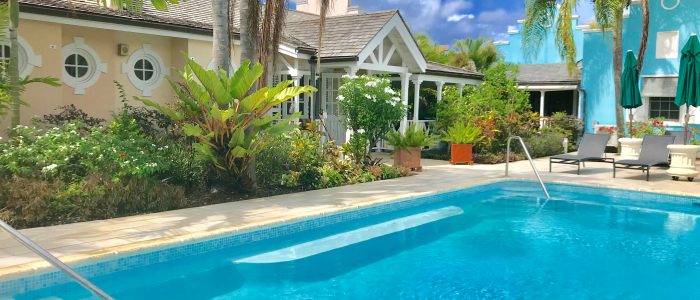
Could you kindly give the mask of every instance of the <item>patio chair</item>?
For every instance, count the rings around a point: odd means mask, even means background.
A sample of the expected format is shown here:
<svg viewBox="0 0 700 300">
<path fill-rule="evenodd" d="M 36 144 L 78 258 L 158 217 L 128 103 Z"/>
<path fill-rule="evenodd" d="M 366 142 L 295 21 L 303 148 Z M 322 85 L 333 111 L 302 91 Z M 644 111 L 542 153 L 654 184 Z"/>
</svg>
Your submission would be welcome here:
<svg viewBox="0 0 700 300">
<path fill-rule="evenodd" d="M 577 154 L 563 154 L 550 157 L 549 164 L 549 172 L 552 172 L 552 164 L 558 164 L 577 165 L 577 174 L 580 174 L 581 164 L 587 162 L 614 162 L 614 158 L 608 158 L 604 157 L 607 143 L 610 138 L 610 134 L 585 134 L 582 139 Z"/>
<path fill-rule="evenodd" d="M 689 144 L 692 136 L 692 132 L 689 132 L 687 136 L 686 137 L 685 131 L 667 131 L 666 130 L 665 135 L 674 136 L 675 138 L 674 144 L 685 145 Z"/>
<path fill-rule="evenodd" d="M 650 168 L 654 166 L 669 166 L 669 151 L 666 146 L 673 144 L 676 137 L 671 135 L 646 135 L 643 139 L 641 146 L 639 159 L 633 160 L 622 160 L 613 162 L 613 177 L 616 178 L 616 168 L 624 169 L 641 170 L 646 173 L 646 181 L 649 181 L 650 173 Z"/>
</svg>

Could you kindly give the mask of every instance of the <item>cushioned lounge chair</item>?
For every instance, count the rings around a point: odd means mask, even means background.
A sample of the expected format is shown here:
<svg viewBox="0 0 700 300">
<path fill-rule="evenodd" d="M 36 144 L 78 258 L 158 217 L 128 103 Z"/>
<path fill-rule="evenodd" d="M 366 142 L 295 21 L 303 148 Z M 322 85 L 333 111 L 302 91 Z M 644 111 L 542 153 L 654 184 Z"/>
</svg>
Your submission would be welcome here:
<svg viewBox="0 0 700 300">
<path fill-rule="evenodd" d="M 686 145 L 689 144 L 692 135 L 694 135 L 690 131 L 686 137 L 685 131 L 666 131 L 665 134 L 670 136 L 674 136 L 675 138 L 674 144 Z"/>
<path fill-rule="evenodd" d="M 616 178 L 616 169 L 626 169 L 641 170 L 646 173 L 646 180 L 649 181 L 650 173 L 650 168 L 654 166 L 669 166 L 669 151 L 666 146 L 673 144 L 676 137 L 669 135 L 646 135 L 643 139 L 641 146 L 639 159 L 635 160 L 620 160 L 613 163 L 613 177 Z"/>
<path fill-rule="evenodd" d="M 563 154 L 550 157 L 549 166 L 549 172 L 552 172 L 552 164 L 558 164 L 577 165 L 577 174 L 580 174 L 581 163 L 594 161 L 597 162 L 614 162 L 614 158 L 608 158 L 604 157 L 607 144 L 610 138 L 610 134 L 585 134 L 579 146 L 577 154 Z"/>
</svg>

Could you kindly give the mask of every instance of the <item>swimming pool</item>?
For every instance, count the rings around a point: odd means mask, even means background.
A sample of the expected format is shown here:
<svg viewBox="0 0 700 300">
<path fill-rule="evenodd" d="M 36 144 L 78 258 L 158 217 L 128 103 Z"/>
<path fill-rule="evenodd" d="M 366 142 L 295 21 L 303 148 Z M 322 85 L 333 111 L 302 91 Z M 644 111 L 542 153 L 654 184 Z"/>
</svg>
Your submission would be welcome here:
<svg viewBox="0 0 700 300">
<path fill-rule="evenodd" d="M 524 299 L 582 299 L 615 298 L 621 299 L 700 298 L 700 230 L 696 229 L 700 199 L 696 198 L 548 183 L 553 199 L 545 205 L 536 182 L 504 181 L 431 196 L 407 200 L 175 247 L 157 250 L 81 266 L 76 268 L 117 299 Z M 90 297 L 89 293 L 56 272 L 0 283 L 0 298 L 33 299 L 48 297 L 75 299 Z"/>
</svg>

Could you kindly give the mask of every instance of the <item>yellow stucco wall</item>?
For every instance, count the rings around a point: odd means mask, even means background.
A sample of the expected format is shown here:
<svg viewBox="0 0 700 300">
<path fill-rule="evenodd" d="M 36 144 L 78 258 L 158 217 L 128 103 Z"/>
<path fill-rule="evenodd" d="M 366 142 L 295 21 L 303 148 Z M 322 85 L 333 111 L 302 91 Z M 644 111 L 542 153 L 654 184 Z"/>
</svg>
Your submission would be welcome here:
<svg viewBox="0 0 700 300">
<path fill-rule="evenodd" d="M 118 81 L 123 85 L 132 105 L 140 105 L 140 102 L 133 100 L 132 96 L 142 96 L 141 91 L 135 87 L 122 71 L 122 65 L 128 61 L 130 55 L 141 48 L 147 42 L 161 59 L 170 76 L 177 76 L 177 72 L 185 65 L 185 55 L 193 58 L 206 68 L 212 57 L 212 44 L 208 41 L 186 39 L 69 25 L 30 20 L 21 20 L 19 34 L 32 48 L 34 53 L 42 57 L 42 66 L 34 68 L 30 77 L 49 76 L 61 79 L 63 67 L 62 47 L 74 42 L 75 37 L 82 37 L 85 43 L 93 49 L 101 61 L 107 65 L 107 72 L 101 74 L 96 83 L 86 88 L 84 94 L 76 94 L 73 88 L 66 85 L 59 87 L 51 87 L 44 85 L 31 85 L 22 96 L 29 105 L 22 108 L 21 118 L 22 124 L 30 124 L 33 118 L 56 112 L 56 107 L 73 104 L 92 116 L 110 119 L 113 111 L 120 108 L 120 98 L 113 81 Z M 166 78 L 157 88 L 153 89 L 151 99 L 162 103 L 172 101 L 174 95 Z M 117 44 L 126 44 L 129 48 L 129 55 L 119 56 L 117 49 Z M 240 58 L 240 47 L 235 46 L 232 52 L 234 65 L 238 66 Z M 1 135 L 5 135 L 4 129 L 8 128 L 10 117 L 8 113 L 0 122 L 3 129 Z"/>
</svg>

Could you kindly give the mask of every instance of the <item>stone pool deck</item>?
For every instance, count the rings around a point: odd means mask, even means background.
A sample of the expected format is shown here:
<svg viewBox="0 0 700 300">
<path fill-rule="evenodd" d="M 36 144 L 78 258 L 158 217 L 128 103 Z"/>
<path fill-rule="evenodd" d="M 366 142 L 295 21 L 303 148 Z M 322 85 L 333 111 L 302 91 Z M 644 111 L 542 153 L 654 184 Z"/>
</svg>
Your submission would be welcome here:
<svg viewBox="0 0 700 300">
<path fill-rule="evenodd" d="M 453 166 L 443 161 L 424 160 L 423 172 L 411 177 L 257 199 L 158 213 L 113 219 L 22 230 L 29 237 L 66 262 L 73 264 L 149 248 L 167 246 L 210 237 L 352 209 L 365 206 L 471 186 L 504 179 L 504 164 L 493 165 Z M 612 165 L 603 163 L 587 163 L 587 168 L 582 168 L 581 175 L 577 176 L 575 166 L 554 165 L 554 173 L 548 173 L 548 158 L 536 159 L 536 163 L 545 181 L 569 183 L 695 196 L 700 196 L 700 182 L 672 181 L 663 169 L 653 169 L 650 182 L 646 182 L 641 171 L 618 170 L 618 178 L 612 179 Z M 0 235 L 0 279 L 33 272 L 46 267 L 46 263 L 15 241 L 4 230 Z M 534 175 L 527 161 L 511 163 L 509 178 L 535 180 Z"/>
</svg>

